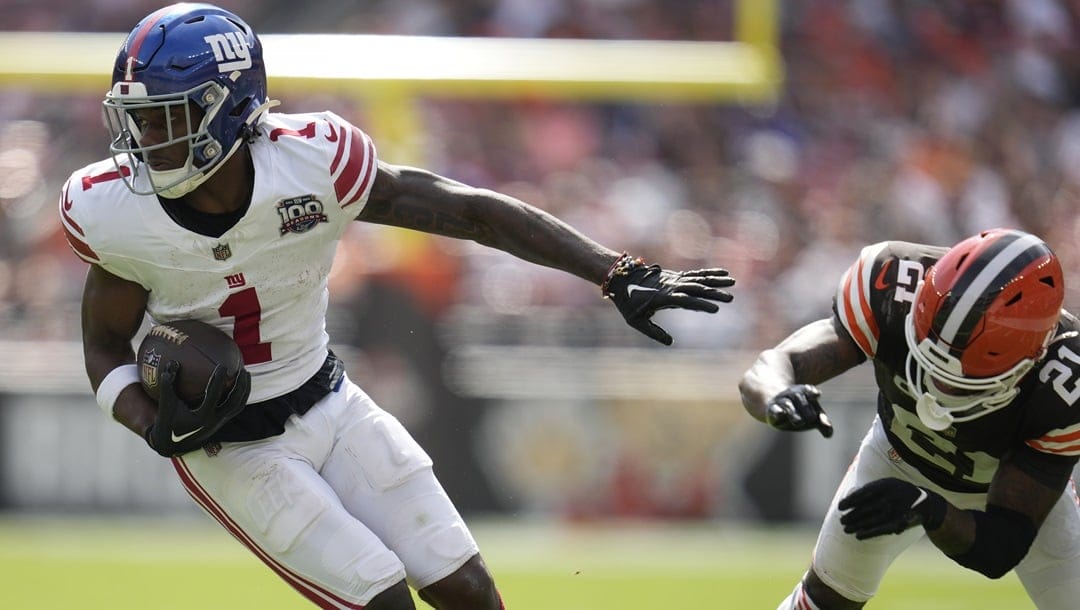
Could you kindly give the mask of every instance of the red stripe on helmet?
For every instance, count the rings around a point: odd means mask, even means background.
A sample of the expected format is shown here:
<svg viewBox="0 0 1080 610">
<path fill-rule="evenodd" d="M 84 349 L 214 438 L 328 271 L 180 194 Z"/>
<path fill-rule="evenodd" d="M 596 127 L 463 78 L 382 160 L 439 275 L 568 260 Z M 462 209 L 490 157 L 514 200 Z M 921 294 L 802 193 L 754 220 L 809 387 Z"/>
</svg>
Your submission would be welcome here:
<svg viewBox="0 0 1080 610">
<path fill-rule="evenodd" d="M 139 28 L 131 39 L 128 49 L 129 62 L 133 58 L 137 57 L 146 38 L 155 25 L 165 16 L 169 13 L 176 9 L 175 7 L 167 6 L 151 14 L 143 21 L 143 25 Z M 131 73 L 129 68 L 126 77 L 130 77 Z"/>
</svg>

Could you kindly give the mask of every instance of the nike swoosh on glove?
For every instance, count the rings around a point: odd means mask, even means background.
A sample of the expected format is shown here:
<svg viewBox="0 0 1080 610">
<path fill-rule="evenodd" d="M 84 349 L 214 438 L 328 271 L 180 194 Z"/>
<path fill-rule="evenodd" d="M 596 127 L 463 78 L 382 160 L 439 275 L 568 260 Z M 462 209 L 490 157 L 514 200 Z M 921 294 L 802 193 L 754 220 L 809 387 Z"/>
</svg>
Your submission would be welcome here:
<svg viewBox="0 0 1080 610">
<path fill-rule="evenodd" d="M 633 257 L 624 253 L 613 265 L 601 287 L 602 295 L 611 299 L 628 324 L 649 337 L 665 345 L 671 345 L 673 341 L 671 335 L 650 320 L 657 310 L 673 308 L 714 313 L 720 309 L 716 302 L 731 302 L 734 296 L 722 289 L 736 284 L 725 269 L 717 268 L 683 271 L 666 270 L 657 265 L 646 265 L 643 259 Z"/>
<path fill-rule="evenodd" d="M 225 366 L 221 365 L 215 368 L 207 384 L 201 404 L 193 406 L 186 403 L 175 393 L 174 382 L 180 366 L 175 360 L 166 364 L 159 381 L 160 393 L 155 421 L 145 430 L 144 437 L 150 447 L 164 457 L 173 457 L 202 447 L 223 425 L 242 411 L 246 405 L 250 390 L 250 374 L 245 368 L 241 368 L 231 386 L 226 388 L 228 374 Z"/>
</svg>

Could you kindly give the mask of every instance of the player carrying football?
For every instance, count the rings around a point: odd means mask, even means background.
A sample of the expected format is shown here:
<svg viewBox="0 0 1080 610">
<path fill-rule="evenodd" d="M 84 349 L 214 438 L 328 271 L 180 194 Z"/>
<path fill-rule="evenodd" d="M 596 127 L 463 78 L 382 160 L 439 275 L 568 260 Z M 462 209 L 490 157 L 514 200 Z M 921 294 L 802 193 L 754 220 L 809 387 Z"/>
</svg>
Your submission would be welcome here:
<svg viewBox="0 0 1080 610">
<path fill-rule="evenodd" d="M 893 559 L 924 534 L 956 563 L 995 579 L 1014 569 L 1038 609 L 1071 610 L 1080 601 L 1080 509 L 1070 477 L 1080 451 L 1080 329 L 1077 318 L 1062 309 L 1064 288 L 1060 262 L 1043 240 L 1016 230 L 991 230 L 966 239 L 950 249 L 900 242 L 869 245 L 840 281 L 832 317 L 803 326 L 773 349 L 763 351 L 739 385 L 745 407 L 756 418 L 783 430 L 817 430 L 829 437 L 833 431 L 815 386 L 870 358 L 878 384 L 877 415 L 826 514 L 807 573 L 778 610 L 846 610 L 862 607 L 874 594 Z"/>
<path fill-rule="evenodd" d="M 377 159 L 374 143 L 363 131 L 333 113 L 271 114 L 260 40 L 238 16 L 208 4 L 176 4 L 153 12 L 136 25 L 120 48 L 105 103 L 112 158 L 76 171 L 63 188 L 59 215 L 73 250 L 90 265 L 83 300 L 83 338 L 87 372 L 101 408 L 171 459 L 183 485 L 197 503 L 291 586 L 321 608 L 385 610 L 414 609 L 409 584 L 439 609 L 493 610 L 503 605 L 472 536 L 433 473 L 431 460 L 401 425 L 344 375 L 342 363 L 329 351 L 325 322 L 328 276 L 338 241 L 352 220 L 387 224 L 474 241 L 599 284 L 631 326 L 665 345 L 672 339 L 650 319 L 662 307 L 716 312 L 733 282 L 721 268 L 675 273 L 598 245 L 552 216 L 511 197 L 461 184 L 419 169 L 391 165 Z M 154 403 L 139 385 L 131 342 L 147 314 L 156 322 L 195 318 L 221 328 L 239 344 L 250 380 L 242 374 L 229 392 L 220 381 L 209 385 L 202 407 L 247 405 L 220 426 L 185 416 L 186 410 Z M 394 58 L 350 57 L 345 62 L 385 62 Z M 168 386 L 176 369 L 166 364 L 160 384 Z"/>
</svg>

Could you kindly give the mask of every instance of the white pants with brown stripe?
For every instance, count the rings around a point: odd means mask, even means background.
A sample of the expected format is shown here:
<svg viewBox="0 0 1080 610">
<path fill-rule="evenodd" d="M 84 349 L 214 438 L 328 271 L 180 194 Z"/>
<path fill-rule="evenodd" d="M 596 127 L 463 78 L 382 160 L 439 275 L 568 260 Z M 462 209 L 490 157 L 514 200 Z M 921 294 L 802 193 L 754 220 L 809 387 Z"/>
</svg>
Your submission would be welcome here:
<svg viewBox="0 0 1080 610">
<path fill-rule="evenodd" d="M 826 514 L 813 554 L 812 567 L 821 580 L 836 592 L 853 601 L 866 601 L 875 595 L 887 569 L 902 552 L 926 533 L 920 526 L 898 535 L 889 535 L 861 541 L 843 531 L 837 506 L 838 501 L 856 488 L 877 479 L 892 477 L 909 481 L 937 492 L 958 508 L 985 510 L 986 495 L 949 492 L 932 483 L 893 452 L 879 421 L 877 417 L 863 441 L 856 457 L 841 483 Z M 1070 482 L 1062 496 L 1048 515 L 1027 555 L 1014 570 L 1032 600 L 1040 610 L 1076 610 L 1080 597 L 1080 505 L 1074 485 Z"/>
<path fill-rule="evenodd" d="M 317 606 L 329 609 L 357 609 L 403 577 L 419 590 L 451 574 L 479 551 L 474 539 L 434 475 L 430 458 L 398 421 L 346 378 L 338 390 L 329 394 L 302 416 L 291 416 L 282 435 L 254 442 L 232 443 L 193 452 L 172 460 L 183 484 L 195 501 L 279 576 Z"/>
</svg>

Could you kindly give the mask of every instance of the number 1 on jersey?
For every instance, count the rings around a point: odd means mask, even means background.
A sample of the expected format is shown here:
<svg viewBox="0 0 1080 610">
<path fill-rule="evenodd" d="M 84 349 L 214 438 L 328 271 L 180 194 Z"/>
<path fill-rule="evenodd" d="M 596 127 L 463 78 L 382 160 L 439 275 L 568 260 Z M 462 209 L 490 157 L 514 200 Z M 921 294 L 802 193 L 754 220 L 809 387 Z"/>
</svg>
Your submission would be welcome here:
<svg viewBox="0 0 1080 610">
<path fill-rule="evenodd" d="M 254 287 L 249 287 L 240 291 L 231 293 L 222 304 L 218 310 L 222 317 L 231 317 L 235 318 L 233 334 L 233 339 L 240 348 L 245 365 L 250 365 L 271 361 L 271 343 L 261 343 L 259 326 L 261 319 L 261 306 Z"/>
</svg>

